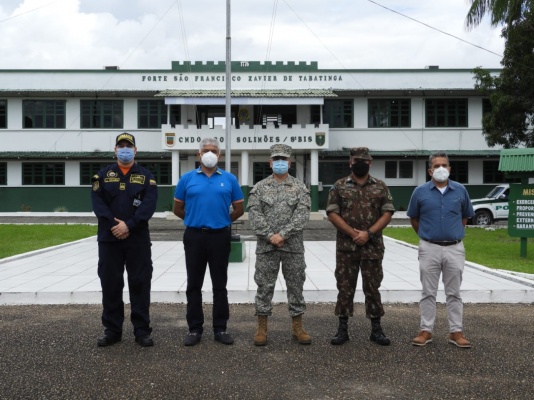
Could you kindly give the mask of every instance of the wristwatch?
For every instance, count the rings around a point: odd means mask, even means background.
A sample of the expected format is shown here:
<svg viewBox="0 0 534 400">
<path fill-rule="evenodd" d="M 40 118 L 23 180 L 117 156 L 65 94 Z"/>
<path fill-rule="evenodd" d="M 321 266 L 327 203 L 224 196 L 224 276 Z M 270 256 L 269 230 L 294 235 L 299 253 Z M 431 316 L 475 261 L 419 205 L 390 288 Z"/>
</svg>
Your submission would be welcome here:
<svg viewBox="0 0 534 400">
<path fill-rule="evenodd" d="M 369 240 L 373 240 L 375 239 L 375 235 L 372 231 L 368 230 L 367 231 L 368 234 Z"/>
</svg>

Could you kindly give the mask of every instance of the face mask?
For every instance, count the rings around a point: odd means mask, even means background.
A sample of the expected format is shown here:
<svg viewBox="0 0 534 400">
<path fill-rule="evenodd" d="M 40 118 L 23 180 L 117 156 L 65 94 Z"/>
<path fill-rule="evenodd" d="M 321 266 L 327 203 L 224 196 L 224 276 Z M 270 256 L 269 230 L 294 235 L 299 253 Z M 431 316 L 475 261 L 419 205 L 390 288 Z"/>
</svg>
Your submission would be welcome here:
<svg viewBox="0 0 534 400">
<path fill-rule="evenodd" d="M 369 166 L 370 165 L 363 161 L 359 161 L 353 164 L 352 163 L 351 169 L 354 174 L 358 177 L 363 177 L 367 175 L 369 171 Z"/>
<path fill-rule="evenodd" d="M 449 171 L 446 168 L 442 167 L 436 168 L 433 172 L 432 178 L 436 181 L 442 183 L 440 182 L 444 182 L 448 179 L 449 175 Z"/>
<path fill-rule="evenodd" d="M 217 155 L 216 155 L 210 151 L 211 152 L 204 153 L 201 158 L 201 161 L 203 165 L 207 168 L 212 168 L 217 164 L 218 160 L 218 159 Z"/>
<path fill-rule="evenodd" d="M 274 173 L 278 175 L 284 175 L 288 170 L 289 166 L 289 162 L 285 160 L 276 160 L 272 162 L 274 163 L 272 168 Z"/>
<path fill-rule="evenodd" d="M 130 162 L 133 160 L 134 156 L 134 148 L 124 147 L 117 149 L 117 156 L 118 160 L 125 164 Z"/>
</svg>

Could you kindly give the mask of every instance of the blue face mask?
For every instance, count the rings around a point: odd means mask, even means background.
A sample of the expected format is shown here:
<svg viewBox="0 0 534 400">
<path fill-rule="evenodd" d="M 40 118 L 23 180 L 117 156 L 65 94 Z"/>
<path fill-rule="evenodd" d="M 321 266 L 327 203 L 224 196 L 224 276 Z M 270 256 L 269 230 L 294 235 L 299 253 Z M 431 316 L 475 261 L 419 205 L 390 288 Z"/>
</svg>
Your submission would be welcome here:
<svg viewBox="0 0 534 400">
<path fill-rule="evenodd" d="M 283 175 L 288 172 L 289 164 L 289 162 L 285 160 L 274 160 L 273 162 L 273 166 L 272 168 L 274 173 L 278 175 Z"/>
<path fill-rule="evenodd" d="M 128 163 L 132 161 L 134 157 L 134 148 L 124 147 L 117 149 L 117 158 L 123 163 Z"/>
</svg>

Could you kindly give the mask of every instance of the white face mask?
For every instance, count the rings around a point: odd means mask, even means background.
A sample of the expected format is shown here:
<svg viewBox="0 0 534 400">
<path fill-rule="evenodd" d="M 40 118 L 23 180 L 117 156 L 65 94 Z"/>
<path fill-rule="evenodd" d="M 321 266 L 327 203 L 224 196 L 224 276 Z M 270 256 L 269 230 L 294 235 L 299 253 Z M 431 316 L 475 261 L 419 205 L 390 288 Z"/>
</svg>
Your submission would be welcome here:
<svg viewBox="0 0 534 400">
<path fill-rule="evenodd" d="M 217 164 L 218 160 L 218 159 L 217 155 L 216 155 L 210 151 L 211 152 L 204 153 L 201 158 L 201 161 L 204 166 L 208 168 L 212 168 Z"/>
<path fill-rule="evenodd" d="M 434 180 L 441 183 L 441 182 L 445 182 L 448 178 L 449 176 L 449 172 L 446 168 L 442 167 L 440 167 L 434 170 L 432 176 Z"/>
</svg>

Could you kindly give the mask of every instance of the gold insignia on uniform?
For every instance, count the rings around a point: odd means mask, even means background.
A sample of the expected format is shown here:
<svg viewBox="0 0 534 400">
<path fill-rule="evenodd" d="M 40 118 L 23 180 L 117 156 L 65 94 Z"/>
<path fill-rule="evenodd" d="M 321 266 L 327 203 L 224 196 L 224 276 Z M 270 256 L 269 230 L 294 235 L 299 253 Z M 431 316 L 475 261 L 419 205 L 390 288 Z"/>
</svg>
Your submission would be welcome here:
<svg viewBox="0 0 534 400">
<path fill-rule="evenodd" d="M 117 177 L 115 178 L 106 178 L 105 177 L 104 182 L 108 183 L 119 182 L 120 180 L 121 179 Z"/>
<path fill-rule="evenodd" d="M 126 190 L 126 184 L 123 182 L 121 182 L 120 185 L 120 190 Z"/>
<path fill-rule="evenodd" d="M 117 173 L 114 171 L 111 170 L 107 172 L 107 176 L 110 177 L 117 177 Z"/>
<path fill-rule="evenodd" d="M 92 181 L 98 181 L 100 178 L 98 174 L 97 174 L 92 177 Z"/>
<path fill-rule="evenodd" d="M 150 179 L 150 185 L 157 185 L 156 181 L 152 179 Z"/>
<path fill-rule="evenodd" d="M 143 175 L 138 175 L 132 174 L 130 177 L 130 183 L 140 184 L 144 184 L 145 182 L 145 178 L 147 178 Z"/>
<path fill-rule="evenodd" d="M 94 181 L 93 184 L 93 191 L 97 191 L 99 188 L 99 181 L 97 180 L 98 181 Z"/>
</svg>

